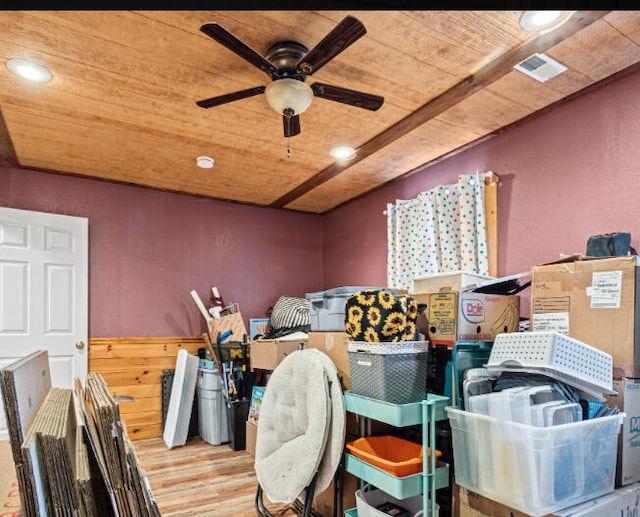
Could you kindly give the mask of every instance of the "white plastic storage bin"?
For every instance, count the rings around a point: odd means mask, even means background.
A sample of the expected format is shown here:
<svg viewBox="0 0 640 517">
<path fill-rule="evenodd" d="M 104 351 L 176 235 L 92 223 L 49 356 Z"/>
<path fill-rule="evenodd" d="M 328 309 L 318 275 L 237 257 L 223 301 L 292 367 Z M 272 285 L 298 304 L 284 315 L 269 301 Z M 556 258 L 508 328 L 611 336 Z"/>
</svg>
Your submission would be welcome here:
<svg viewBox="0 0 640 517">
<path fill-rule="evenodd" d="M 365 290 L 385 290 L 394 294 L 400 292 L 396 289 L 389 289 L 384 287 L 366 286 L 344 286 L 318 292 L 306 293 L 306 298 L 310 303 L 310 321 L 311 331 L 335 332 L 344 331 L 345 327 L 344 322 L 344 315 L 346 302 L 348 297 L 357 292 Z"/>
<path fill-rule="evenodd" d="M 452 433 L 456 483 L 468 489 L 532 516 L 543 516 L 613 491 L 615 476 L 618 436 L 624 415 L 622 414 L 551 427 L 533 427 L 447 407 Z"/>
<path fill-rule="evenodd" d="M 543 374 L 571 385 L 599 400 L 604 400 L 603 394 L 615 394 L 612 388 L 613 368 L 612 356 L 578 340 L 556 332 L 521 332 L 500 334 L 496 336 L 486 368 L 491 372 L 518 371 Z"/>
<path fill-rule="evenodd" d="M 383 491 L 378 489 L 374 489 L 367 491 L 360 489 L 355 492 L 358 517 L 386 517 L 399 514 L 386 512 L 376 509 L 376 507 L 386 502 L 394 504 L 408 511 L 410 517 L 431 515 L 431 509 L 429 504 L 428 514 L 423 514 L 423 505 L 424 499 L 422 495 L 415 496 L 405 499 L 399 499 L 395 498 Z M 436 517 L 439 515 L 439 506 L 436 504 Z"/>
<path fill-rule="evenodd" d="M 351 383 L 351 390 L 354 394 L 395 404 L 407 404 L 421 401 L 425 398 L 427 378 L 427 369 L 428 341 L 410 341 L 383 343 L 348 341 L 348 352 Z"/>
<path fill-rule="evenodd" d="M 202 440 L 212 445 L 218 445 L 228 442 L 229 438 L 226 407 L 223 400 L 222 393 L 222 383 L 217 370 L 200 369 L 198 373 L 198 379 L 196 387 L 196 393 L 198 404 L 198 415 L 199 433 Z"/>
<path fill-rule="evenodd" d="M 494 279 L 494 277 L 460 271 L 456 272 L 452 272 L 438 273 L 412 279 L 413 284 L 410 293 L 438 293 L 443 287 L 453 291 L 462 291 L 464 288 L 474 286 L 474 287 Z"/>
</svg>

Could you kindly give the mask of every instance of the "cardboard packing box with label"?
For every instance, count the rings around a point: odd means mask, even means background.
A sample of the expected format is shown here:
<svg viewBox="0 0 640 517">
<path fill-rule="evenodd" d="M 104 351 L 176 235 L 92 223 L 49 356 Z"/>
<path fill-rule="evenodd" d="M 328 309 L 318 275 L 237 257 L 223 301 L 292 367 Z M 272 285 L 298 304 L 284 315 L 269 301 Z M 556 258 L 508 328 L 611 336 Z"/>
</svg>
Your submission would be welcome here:
<svg viewBox="0 0 640 517">
<path fill-rule="evenodd" d="M 497 334 L 518 331 L 520 312 L 520 297 L 516 295 L 502 295 L 468 292 L 445 291 L 428 294 L 428 316 L 429 340 L 433 345 L 442 344 L 452 347 L 456 340 L 479 340 L 492 341 Z M 425 295 L 412 295 L 417 296 L 419 304 L 425 299 Z"/>
<path fill-rule="evenodd" d="M 532 267 L 531 304 L 530 326 L 532 331 L 554 331 L 565 334 L 597 348 L 611 355 L 613 359 L 613 378 L 640 377 L 640 326 L 637 322 L 640 312 L 636 310 L 639 293 L 638 257 L 634 256 L 562 262 Z"/>
</svg>

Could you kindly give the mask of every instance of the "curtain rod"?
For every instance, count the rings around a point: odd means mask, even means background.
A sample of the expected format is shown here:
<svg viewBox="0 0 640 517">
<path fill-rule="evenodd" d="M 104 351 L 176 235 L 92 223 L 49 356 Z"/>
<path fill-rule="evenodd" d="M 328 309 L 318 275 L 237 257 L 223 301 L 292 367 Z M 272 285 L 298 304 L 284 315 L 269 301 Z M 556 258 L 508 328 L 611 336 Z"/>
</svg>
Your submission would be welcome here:
<svg viewBox="0 0 640 517">
<path fill-rule="evenodd" d="M 492 171 L 487 171 L 481 174 L 477 172 L 476 171 L 475 175 L 484 177 L 484 181 L 485 185 L 488 185 L 499 182 L 499 176 Z M 385 208 L 382 213 L 384 216 L 388 216 L 388 212 Z"/>
</svg>

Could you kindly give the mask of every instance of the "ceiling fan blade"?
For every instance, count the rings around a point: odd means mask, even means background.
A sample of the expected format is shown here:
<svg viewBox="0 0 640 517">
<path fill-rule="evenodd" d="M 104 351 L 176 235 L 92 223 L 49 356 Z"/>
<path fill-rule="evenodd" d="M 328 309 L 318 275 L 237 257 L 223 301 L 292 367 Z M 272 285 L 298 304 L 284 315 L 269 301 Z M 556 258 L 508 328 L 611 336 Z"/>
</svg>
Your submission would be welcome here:
<svg viewBox="0 0 640 517">
<path fill-rule="evenodd" d="M 325 64 L 367 33 L 363 24 L 356 18 L 352 16 L 347 16 L 311 50 L 299 60 L 298 65 L 304 74 L 310 75 L 317 71 Z"/>
<path fill-rule="evenodd" d="M 243 42 L 220 25 L 216 23 L 210 23 L 201 26 L 200 30 L 250 63 L 271 76 L 273 73 L 277 72 L 277 68 L 264 57 Z"/>
<path fill-rule="evenodd" d="M 384 101 L 384 97 L 344 88 L 320 83 L 313 83 L 311 86 L 315 96 L 342 103 L 373 111 L 375 111 L 381 107 Z"/>
<path fill-rule="evenodd" d="M 283 115 L 284 137 L 290 137 L 298 135 L 301 131 L 300 124 L 299 115 L 287 116 Z"/>
<path fill-rule="evenodd" d="M 197 101 L 196 104 L 203 108 L 208 108 L 227 103 L 264 93 L 266 86 L 261 86 L 222 95 L 203 100 Z"/>
</svg>

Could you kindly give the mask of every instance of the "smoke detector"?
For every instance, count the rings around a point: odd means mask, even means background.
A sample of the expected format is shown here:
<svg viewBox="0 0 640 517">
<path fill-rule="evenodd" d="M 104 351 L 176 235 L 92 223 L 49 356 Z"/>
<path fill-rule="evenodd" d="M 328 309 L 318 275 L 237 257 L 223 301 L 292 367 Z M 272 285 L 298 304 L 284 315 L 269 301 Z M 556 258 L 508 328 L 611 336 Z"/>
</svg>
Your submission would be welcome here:
<svg viewBox="0 0 640 517">
<path fill-rule="evenodd" d="M 564 65 L 542 53 L 538 53 L 533 55 L 514 66 L 515 69 L 535 79 L 540 82 L 544 82 L 569 69 Z"/>
</svg>

